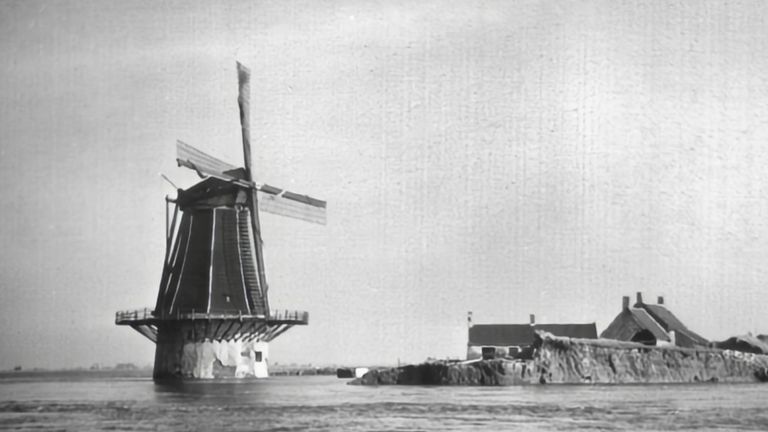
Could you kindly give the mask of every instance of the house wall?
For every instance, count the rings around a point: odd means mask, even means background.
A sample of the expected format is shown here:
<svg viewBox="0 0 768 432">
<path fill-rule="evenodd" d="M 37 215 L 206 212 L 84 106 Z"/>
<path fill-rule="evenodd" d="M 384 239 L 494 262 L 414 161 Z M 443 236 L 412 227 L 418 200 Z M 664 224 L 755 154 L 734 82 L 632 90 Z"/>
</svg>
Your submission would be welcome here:
<svg viewBox="0 0 768 432">
<path fill-rule="evenodd" d="M 490 347 L 490 345 L 468 345 L 467 354 L 467 360 L 473 360 L 482 358 L 482 349 L 485 347 Z M 521 351 L 526 347 L 514 346 L 492 346 L 496 350 L 495 358 L 503 358 L 509 356 L 509 349 L 512 347 L 517 347 Z"/>
</svg>

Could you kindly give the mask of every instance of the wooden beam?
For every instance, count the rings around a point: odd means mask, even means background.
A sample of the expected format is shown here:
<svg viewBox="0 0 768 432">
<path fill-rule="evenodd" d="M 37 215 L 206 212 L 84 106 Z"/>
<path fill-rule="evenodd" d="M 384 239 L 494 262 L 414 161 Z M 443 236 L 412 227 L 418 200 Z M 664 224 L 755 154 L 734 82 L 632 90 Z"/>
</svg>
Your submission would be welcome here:
<svg viewBox="0 0 768 432">
<path fill-rule="evenodd" d="M 267 327 L 266 323 L 261 323 L 256 325 L 255 325 L 253 329 L 250 333 L 244 340 L 247 342 L 249 342 L 253 340 L 258 338 L 264 334 L 263 330 Z"/>
<path fill-rule="evenodd" d="M 229 334 L 235 325 L 239 323 L 239 322 L 234 320 L 230 320 L 230 324 L 229 325 L 220 336 L 220 341 L 222 340 L 226 341 L 230 338 Z"/>
<path fill-rule="evenodd" d="M 273 340 L 294 326 L 291 324 L 283 324 L 275 331 L 271 333 L 268 342 L 272 341 Z"/>
<path fill-rule="evenodd" d="M 213 333 L 212 341 L 213 340 L 221 341 L 220 330 L 225 321 L 226 320 L 218 320 L 217 319 L 218 323 Z"/>
<path fill-rule="evenodd" d="M 155 343 L 157 342 L 157 329 L 149 325 L 139 324 L 141 325 L 131 325 L 132 328 L 150 340 Z"/>
</svg>

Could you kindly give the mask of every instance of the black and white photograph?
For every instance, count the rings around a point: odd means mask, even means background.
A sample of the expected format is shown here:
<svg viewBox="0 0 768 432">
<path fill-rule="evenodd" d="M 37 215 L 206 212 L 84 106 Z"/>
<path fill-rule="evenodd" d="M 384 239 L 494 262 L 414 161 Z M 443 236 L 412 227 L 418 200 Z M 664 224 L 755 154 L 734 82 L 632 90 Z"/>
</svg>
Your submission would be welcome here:
<svg viewBox="0 0 768 432">
<path fill-rule="evenodd" d="M 0 430 L 25 431 L 676 431 L 766 431 L 768 425 L 768 3 L 760 0 L 284 0 L 0 0 L 0 387 Z"/>
</svg>

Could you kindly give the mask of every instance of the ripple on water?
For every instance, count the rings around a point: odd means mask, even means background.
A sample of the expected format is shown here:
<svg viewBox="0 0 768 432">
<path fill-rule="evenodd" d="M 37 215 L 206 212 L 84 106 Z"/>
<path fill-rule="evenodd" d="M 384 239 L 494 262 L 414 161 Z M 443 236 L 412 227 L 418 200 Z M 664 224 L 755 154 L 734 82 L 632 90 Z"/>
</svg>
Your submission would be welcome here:
<svg viewBox="0 0 768 432">
<path fill-rule="evenodd" d="M 346 386 L 346 382 L 329 377 L 288 377 L 248 383 L 208 383 L 160 387 L 147 380 L 121 381 L 74 380 L 63 385 L 42 382 L 8 383 L 1 380 L 0 429 L 30 430 L 114 430 L 133 431 L 178 430 L 216 430 L 239 431 L 266 430 L 370 431 L 379 430 L 477 430 L 482 427 L 500 430 L 768 430 L 768 421 L 764 402 L 768 394 L 768 385 L 590 386 L 564 386 L 491 388 L 469 387 L 371 387 Z"/>
</svg>

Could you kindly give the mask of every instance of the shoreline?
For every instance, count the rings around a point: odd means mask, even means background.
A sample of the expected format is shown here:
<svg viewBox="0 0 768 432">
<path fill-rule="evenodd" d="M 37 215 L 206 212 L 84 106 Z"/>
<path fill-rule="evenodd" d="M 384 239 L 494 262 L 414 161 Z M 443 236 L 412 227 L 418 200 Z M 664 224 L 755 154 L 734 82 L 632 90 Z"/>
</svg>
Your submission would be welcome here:
<svg viewBox="0 0 768 432">
<path fill-rule="evenodd" d="M 499 386 L 548 384 L 661 384 L 684 383 L 743 383 L 768 381 L 768 355 L 753 354 L 712 348 L 697 349 L 668 346 L 659 347 L 604 339 L 578 339 L 555 336 L 546 332 L 536 331 L 535 354 L 531 360 L 516 360 L 498 359 L 461 362 L 435 362 L 372 370 L 362 377 L 354 380 L 348 384 L 371 385 L 453 385 Z"/>
</svg>

